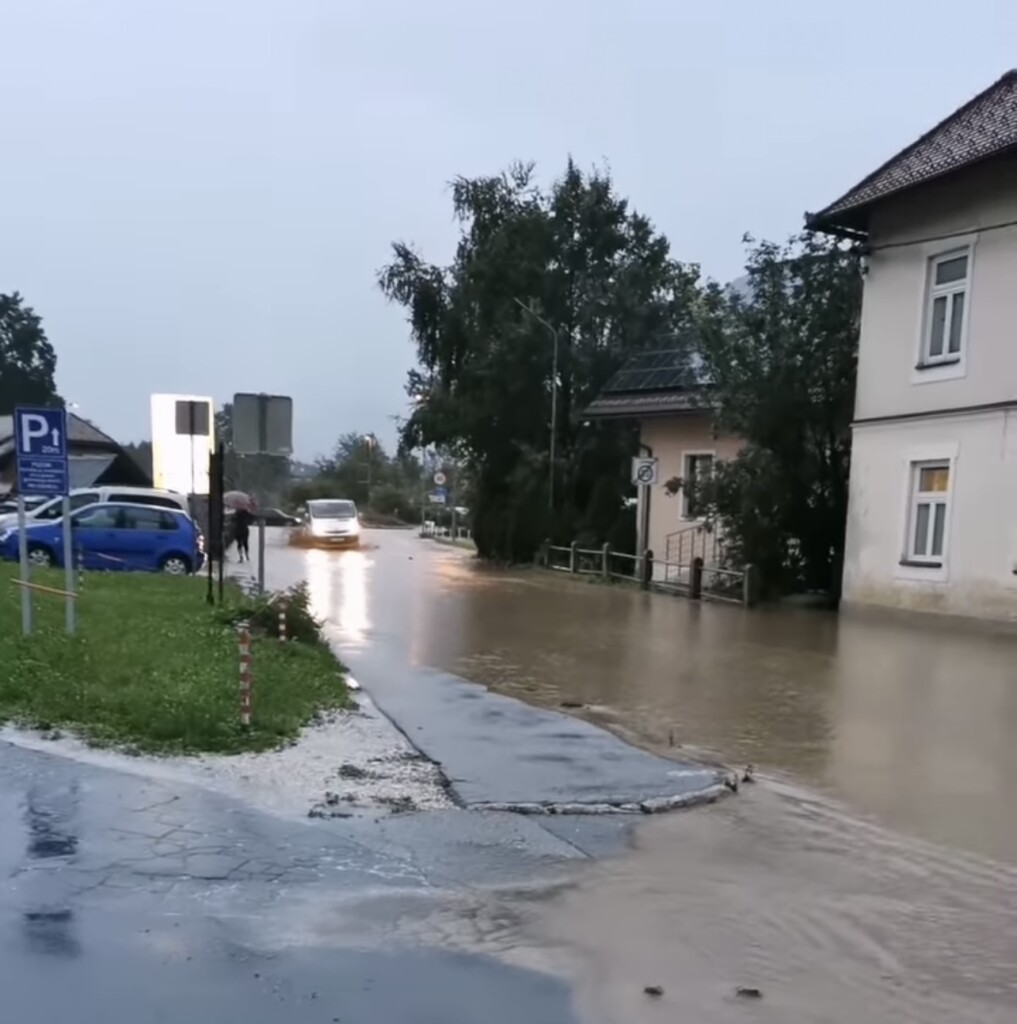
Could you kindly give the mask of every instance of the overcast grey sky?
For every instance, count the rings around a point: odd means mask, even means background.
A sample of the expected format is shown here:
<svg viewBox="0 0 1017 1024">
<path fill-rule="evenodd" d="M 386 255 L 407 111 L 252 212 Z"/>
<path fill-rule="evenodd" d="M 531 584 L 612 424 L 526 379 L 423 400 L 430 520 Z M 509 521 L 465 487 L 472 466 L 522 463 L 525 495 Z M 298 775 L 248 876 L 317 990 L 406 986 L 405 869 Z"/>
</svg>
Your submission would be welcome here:
<svg viewBox="0 0 1017 1024">
<path fill-rule="evenodd" d="M 515 158 L 533 159 L 547 178 L 558 172 L 571 152 L 583 166 L 608 161 L 618 187 L 669 236 L 675 253 L 723 280 L 741 272 L 742 233 L 779 238 L 799 228 L 803 211 L 820 207 L 1017 62 L 1017 2 L 978 0 L 940 11 L 927 0 L 733 0 L 695 4 L 677 0 L 142 0 L 0 0 L 0 94 L 4 97 L 0 179 L 0 291 L 20 290 L 42 316 L 59 356 L 58 385 L 83 413 L 123 441 L 148 436 L 148 394 L 154 391 L 209 393 L 220 403 L 240 389 L 292 394 L 298 454 L 311 458 L 347 429 L 395 434 L 389 416 L 404 410 L 403 382 L 414 357 L 398 310 L 386 305 L 373 280 L 393 238 L 413 241 L 433 260 L 447 260 L 455 243 L 446 184 L 455 175 L 495 172 Z"/>
</svg>

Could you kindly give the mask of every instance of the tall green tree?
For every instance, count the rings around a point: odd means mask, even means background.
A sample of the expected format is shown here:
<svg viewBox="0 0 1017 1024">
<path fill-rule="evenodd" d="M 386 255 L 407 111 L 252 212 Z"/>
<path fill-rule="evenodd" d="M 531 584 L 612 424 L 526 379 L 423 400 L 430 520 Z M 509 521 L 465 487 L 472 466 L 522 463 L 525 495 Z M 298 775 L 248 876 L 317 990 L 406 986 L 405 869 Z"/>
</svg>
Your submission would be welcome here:
<svg viewBox="0 0 1017 1024">
<path fill-rule="evenodd" d="M 314 498 L 342 498 L 353 500 L 362 511 L 397 517 L 404 521 L 416 521 L 423 496 L 424 479 L 421 462 L 409 452 L 402 452 L 392 458 L 374 435 L 348 431 L 339 437 L 330 456 L 318 460 L 315 475 L 295 485 L 290 492 L 290 501 L 297 506 Z"/>
<path fill-rule="evenodd" d="M 719 466 L 703 497 L 722 528 L 731 559 L 757 565 L 768 588 L 776 591 L 803 588 L 838 594 L 847 514 L 850 427 L 853 411 L 862 283 L 857 254 L 848 246 L 822 235 L 804 234 L 781 244 L 763 242 L 750 250 L 746 285 L 738 293 L 712 286 L 704 297 L 700 322 L 702 353 L 721 426 L 747 442 L 738 458 Z"/>
<path fill-rule="evenodd" d="M 699 269 L 673 260 L 667 240 L 615 190 L 609 174 L 596 170 L 586 175 L 570 159 L 563 174 L 544 190 L 537 183 L 532 165 L 517 164 L 497 176 L 458 179 L 452 185 L 452 205 L 461 232 L 454 259 L 447 267 L 428 263 L 410 245 L 395 243 L 392 261 L 378 273 L 382 292 L 405 310 L 419 365 L 410 375 L 408 390 L 415 408 L 402 433 L 406 447 L 445 446 L 469 466 L 474 498 L 473 533 L 481 555 L 505 560 L 528 559 L 545 535 L 570 536 L 580 530 L 605 537 L 616 527 L 628 485 L 623 467 L 636 448 L 633 427 L 614 424 L 584 426 L 581 413 L 631 351 L 672 346 L 692 320 Z M 555 466 L 550 466 L 552 395 L 556 389 Z M 555 490 L 554 511 L 548 511 L 551 472 Z"/>
<path fill-rule="evenodd" d="M 18 404 L 46 405 L 60 402 L 55 386 L 56 354 L 45 333 L 41 319 L 32 308 L 25 305 L 22 296 L 17 292 L 10 294 L 0 294 L 0 415 L 9 415 Z"/>
</svg>

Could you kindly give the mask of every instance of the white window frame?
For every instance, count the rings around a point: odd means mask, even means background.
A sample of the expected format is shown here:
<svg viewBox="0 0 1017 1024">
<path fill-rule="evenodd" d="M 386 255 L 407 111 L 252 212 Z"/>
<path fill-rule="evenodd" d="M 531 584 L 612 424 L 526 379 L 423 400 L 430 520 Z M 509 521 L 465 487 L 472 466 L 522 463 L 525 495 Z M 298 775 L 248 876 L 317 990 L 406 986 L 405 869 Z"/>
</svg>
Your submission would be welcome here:
<svg viewBox="0 0 1017 1024">
<path fill-rule="evenodd" d="M 920 281 L 918 324 L 915 357 L 916 361 L 912 377 L 912 384 L 927 384 L 966 376 L 969 341 L 969 325 L 972 306 L 977 233 L 923 245 L 920 249 L 924 269 Z M 932 334 L 932 315 L 935 299 L 941 296 L 950 296 L 963 290 L 965 296 L 963 315 L 961 323 L 959 352 L 949 354 L 949 318 L 944 329 L 944 352 L 938 356 L 931 356 L 929 352 Z M 964 280 L 939 286 L 934 285 L 937 265 L 961 255 L 967 256 L 967 272 Z"/>
<path fill-rule="evenodd" d="M 688 474 L 688 460 L 692 457 L 708 457 L 712 458 L 711 472 L 717 461 L 716 449 L 696 449 L 694 450 L 685 450 L 681 452 L 681 473 L 683 482 L 681 500 L 681 511 L 680 520 L 688 522 L 701 522 L 704 517 L 690 515 L 688 496 L 684 484 Z"/>
<path fill-rule="evenodd" d="M 949 549 L 949 537 L 954 479 L 954 460 L 950 458 L 918 460 L 911 462 L 909 468 L 907 525 L 903 563 L 913 567 L 941 568 L 946 565 Z M 948 485 L 946 491 L 919 492 L 921 474 L 923 469 L 945 469 L 948 476 Z M 919 508 L 926 504 L 930 510 L 926 525 L 927 552 L 923 555 L 915 552 Z M 932 553 L 930 549 L 934 531 L 935 509 L 938 504 L 944 507 L 942 548 L 939 553 Z"/>
</svg>

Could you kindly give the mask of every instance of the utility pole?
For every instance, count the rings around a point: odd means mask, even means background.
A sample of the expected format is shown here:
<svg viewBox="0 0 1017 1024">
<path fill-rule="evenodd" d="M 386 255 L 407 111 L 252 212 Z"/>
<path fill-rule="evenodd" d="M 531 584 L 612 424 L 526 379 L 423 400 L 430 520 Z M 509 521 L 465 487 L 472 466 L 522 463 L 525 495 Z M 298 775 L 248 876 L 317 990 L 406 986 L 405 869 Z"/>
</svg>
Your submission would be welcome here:
<svg viewBox="0 0 1017 1024">
<path fill-rule="evenodd" d="M 535 320 L 549 331 L 553 340 L 552 379 L 551 406 L 549 469 L 549 511 L 554 512 L 555 468 L 557 420 L 558 372 L 559 335 L 557 330 L 548 322 L 518 298 L 514 298 L 514 302 Z"/>
</svg>

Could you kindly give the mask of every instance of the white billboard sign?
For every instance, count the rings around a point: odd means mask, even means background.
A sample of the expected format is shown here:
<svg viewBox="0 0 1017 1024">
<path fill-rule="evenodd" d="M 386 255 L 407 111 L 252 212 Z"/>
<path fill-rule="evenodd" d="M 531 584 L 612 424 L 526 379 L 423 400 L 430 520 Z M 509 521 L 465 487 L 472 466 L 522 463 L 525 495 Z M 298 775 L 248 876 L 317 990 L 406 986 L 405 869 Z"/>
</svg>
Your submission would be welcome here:
<svg viewBox="0 0 1017 1024">
<path fill-rule="evenodd" d="M 151 399 L 151 411 L 153 482 L 155 487 L 187 494 L 207 495 L 209 491 L 209 458 L 214 448 L 214 404 L 212 398 L 205 396 L 170 394 L 152 394 Z"/>
</svg>

